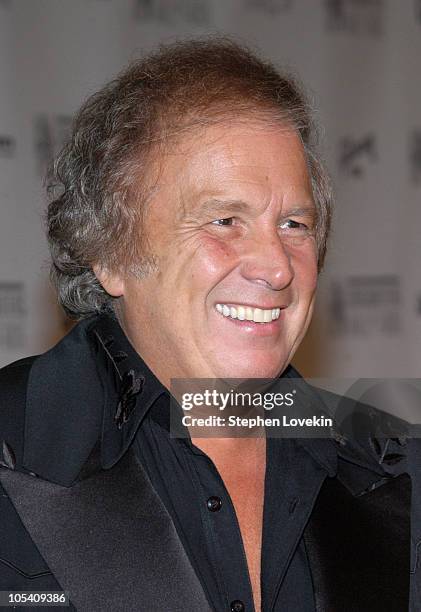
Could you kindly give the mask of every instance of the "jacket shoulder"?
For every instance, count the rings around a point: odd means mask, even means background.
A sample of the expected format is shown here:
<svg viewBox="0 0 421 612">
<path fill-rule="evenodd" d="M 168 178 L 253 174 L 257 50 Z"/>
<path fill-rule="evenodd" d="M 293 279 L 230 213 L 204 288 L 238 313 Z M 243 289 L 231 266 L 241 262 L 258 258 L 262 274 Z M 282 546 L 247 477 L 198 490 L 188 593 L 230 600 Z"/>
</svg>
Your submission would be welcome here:
<svg viewBox="0 0 421 612">
<path fill-rule="evenodd" d="M 32 367 L 38 356 L 32 356 L 20 360 L 10 364 L 0 370 L 0 459 L 16 462 L 16 469 L 22 467 L 25 415 L 26 396 L 29 374 Z M 7 459 L 4 454 L 8 455 Z"/>
</svg>

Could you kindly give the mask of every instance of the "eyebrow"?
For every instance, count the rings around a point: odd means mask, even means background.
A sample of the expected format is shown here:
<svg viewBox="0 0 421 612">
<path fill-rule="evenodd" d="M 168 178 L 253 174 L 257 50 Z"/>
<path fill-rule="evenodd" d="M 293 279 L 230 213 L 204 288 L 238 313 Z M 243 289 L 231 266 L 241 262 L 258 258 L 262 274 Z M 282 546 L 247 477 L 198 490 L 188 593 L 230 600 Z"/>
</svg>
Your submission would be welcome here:
<svg viewBox="0 0 421 612">
<path fill-rule="evenodd" d="M 198 212 L 206 214 L 215 213 L 221 210 L 223 211 L 229 209 L 230 212 L 245 212 L 251 209 L 250 205 L 243 201 L 234 199 L 221 200 L 213 198 L 205 201 L 198 207 Z M 314 203 L 305 204 L 296 206 L 287 209 L 284 214 L 288 216 L 308 216 L 313 217 L 317 216 L 317 211 Z"/>
<path fill-rule="evenodd" d="M 229 199 L 225 200 L 221 200 L 213 198 L 205 201 L 198 207 L 198 211 L 202 213 L 214 213 L 220 210 L 226 210 L 228 209 L 233 212 L 244 212 L 249 210 L 250 206 L 245 202 L 241 200 Z"/>
<path fill-rule="evenodd" d="M 313 217 L 317 215 L 317 210 L 315 204 L 311 203 L 312 204 L 307 204 L 293 207 L 288 209 L 285 214 L 289 216 L 311 216 Z"/>
</svg>

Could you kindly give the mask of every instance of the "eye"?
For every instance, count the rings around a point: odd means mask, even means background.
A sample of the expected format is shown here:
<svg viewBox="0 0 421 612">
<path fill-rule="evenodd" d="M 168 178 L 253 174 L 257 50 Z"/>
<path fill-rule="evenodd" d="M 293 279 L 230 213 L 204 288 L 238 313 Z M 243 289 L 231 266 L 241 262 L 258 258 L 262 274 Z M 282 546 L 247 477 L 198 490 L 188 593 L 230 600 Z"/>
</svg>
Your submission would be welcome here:
<svg viewBox="0 0 421 612">
<path fill-rule="evenodd" d="M 296 229 L 304 231 L 309 230 L 309 228 L 306 224 L 299 222 L 296 221 L 292 219 L 287 219 L 279 226 L 283 229 Z"/>
<path fill-rule="evenodd" d="M 217 219 L 211 222 L 212 224 L 220 226 L 231 226 L 233 223 L 234 218 L 232 217 L 227 218 Z"/>
</svg>

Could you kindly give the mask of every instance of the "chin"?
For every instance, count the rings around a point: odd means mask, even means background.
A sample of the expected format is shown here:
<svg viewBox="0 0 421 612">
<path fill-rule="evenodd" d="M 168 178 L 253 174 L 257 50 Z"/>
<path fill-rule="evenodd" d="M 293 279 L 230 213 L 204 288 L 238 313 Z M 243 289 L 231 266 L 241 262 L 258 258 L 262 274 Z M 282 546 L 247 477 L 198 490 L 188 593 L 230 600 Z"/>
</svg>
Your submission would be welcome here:
<svg viewBox="0 0 421 612">
<path fill-rule="evenodd" d="M 221 367 L 220 372 L 221 370 L 220 378 L 247 378 L 251 379 L 256 378 L 274 378 L 278 377 L 288 364 L 283 364 L 279 365 L 279 361 L 276 365 L 274 362 L 258 363 L 254 359 L 253 363 L 250 359 L 250 363 L 243 363 L 237 367 L 229 366 Z"/>
</svg>

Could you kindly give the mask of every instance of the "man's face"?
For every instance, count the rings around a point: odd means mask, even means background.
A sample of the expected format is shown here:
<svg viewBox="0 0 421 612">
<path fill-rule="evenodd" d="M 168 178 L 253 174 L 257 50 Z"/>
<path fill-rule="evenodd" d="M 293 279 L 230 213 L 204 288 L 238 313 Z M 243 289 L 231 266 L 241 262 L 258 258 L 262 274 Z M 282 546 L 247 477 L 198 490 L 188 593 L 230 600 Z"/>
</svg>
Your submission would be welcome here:
<svg viewBox="0 0 421 612">
<path fill-rule="evenodd" d="M 314 235 L 315 209 L 303 147 L 298 135 L 287 127 L 265 125 L 251 120 L 240 122 L 229 122 L 208 127 L 186 136 L 160 160 L 158 184 L 147 213 L 145 231 L 159 267 L 144 278 L 129 276 L 120 280 L 122 325 L 135 348 L 163 383 L 169 385 L 170 378 L 255 377 L 275 377 L 285 369 L 302 339 L 311 319 L 317 278 L 317 253 Z"/>
</svg>

